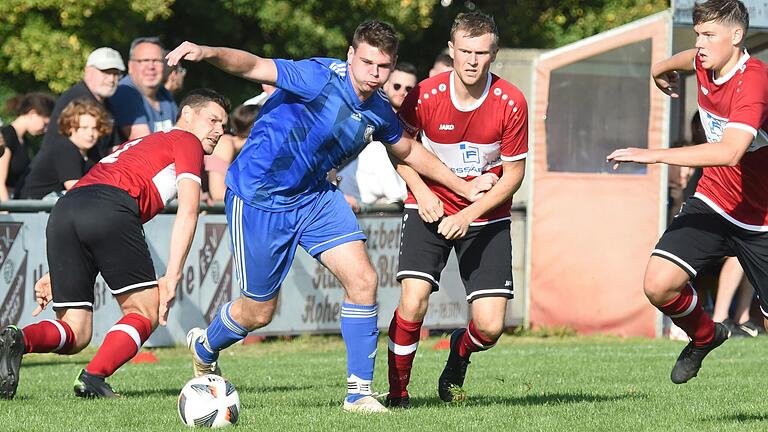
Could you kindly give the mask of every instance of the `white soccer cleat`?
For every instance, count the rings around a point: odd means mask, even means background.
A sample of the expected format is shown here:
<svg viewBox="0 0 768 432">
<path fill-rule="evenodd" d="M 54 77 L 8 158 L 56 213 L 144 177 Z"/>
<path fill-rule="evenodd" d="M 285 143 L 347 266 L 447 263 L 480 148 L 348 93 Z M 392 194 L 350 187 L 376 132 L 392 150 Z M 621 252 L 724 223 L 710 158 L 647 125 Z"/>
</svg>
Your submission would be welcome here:
<svg viewBox="0 0 768 432">
<path fill-rule="evenodd" d="M 386 413 L 390 411 L 374 397 L 372 395 L 368 395 L 361 398 L 354 402 L 349 402 L 345 399 L 343 406 L 343 410 L 347 412 L 370 413 Z"/>
<path fill-rule="evenodd" d="M 190 330 L 186 336 L 187 346 L 192 355 L 194 376 L 198 377 L 209 374 L 221 376 L 221 371 L 218 365 L 218 362 L 208 363 L 201 360 L 198 356 L 195 349 L 195 342 L 205 337 L 205 330 L 195 327 Z"/>
</svg>

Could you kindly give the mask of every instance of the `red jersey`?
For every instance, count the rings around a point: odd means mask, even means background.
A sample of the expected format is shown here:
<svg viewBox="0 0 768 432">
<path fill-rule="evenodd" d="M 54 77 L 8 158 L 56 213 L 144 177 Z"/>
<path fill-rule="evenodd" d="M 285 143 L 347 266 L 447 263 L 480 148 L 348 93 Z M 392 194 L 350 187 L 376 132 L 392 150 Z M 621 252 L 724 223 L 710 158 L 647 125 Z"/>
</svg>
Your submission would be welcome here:
<svg viewBox="0 0 768 432">
<path fill-rule="evenodd" d="M 114 186 L 124 190 L 138 202 L 142 224 L 147 222 L 163 209 L 165 205 L 177 196 L 177 182 L 183 178 L 189 178 L 200 184 L 204 152 L 200 141 L 194 134 L 178 129 L 172 129 L 167 132 L 157 132 L 123 144 L 114 152 L 101 160 L 83 177 L 76 183 L 75 188 L 95 184 L 104 184 Z"/>
<path fill-rule="evenodd" d="M 720 142 L 725 128 L 737 128 L 750 132 L 755 138 L 738 164 L 732 167 L 705 167 L 695 195 L 727 220 L 742 228 L 755 231 L 768 231 L 768 147 L 768 69 L 765 64 L 744 52 L 738 64 L 727 74 L 715 80 L 713 71 L 704 69 L 697 55 L 694 63 L 698 84 L 698 106 L 703 126 L 709 142 Z"/>
<path fill-rule="evenodd" d="M 527 103 L 521 91 L 513 85 L 490 72 L 486 87 L 480 99 L 471 106 L 463 107 L 457 103 L 454 94 L 454 71 L 442 73 L 422 81 L 407 95 L 398 114 L 403 127 L 414 136 L 421 130 L 423 145 L 433 153 L 457 175 L 469 181 L 481 174 L 491 172 L 502 177 L 502 161 L 516 161 L 526 158 L 528 149 Z M 425 178 L 425 183 L 443 201 L 446 214 L 451 216 L 472 203 L 444 186 Z M 511 198 L 472 222 L 478 224 L 510 218 Z M 417 208 L 413 193 L 409 189 L 405 207 Z"/>
</svg>

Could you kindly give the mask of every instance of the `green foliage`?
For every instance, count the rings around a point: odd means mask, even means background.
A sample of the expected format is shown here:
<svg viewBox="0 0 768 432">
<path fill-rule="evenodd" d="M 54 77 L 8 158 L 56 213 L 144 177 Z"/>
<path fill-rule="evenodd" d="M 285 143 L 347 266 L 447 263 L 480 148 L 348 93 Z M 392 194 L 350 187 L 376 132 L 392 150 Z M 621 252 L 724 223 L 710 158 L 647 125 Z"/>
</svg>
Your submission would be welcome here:
<svg viewBox="0 0 768 432">
<path fill-rule="evenodd" d="M 394 24 L 401 37 L 400 58 L 416 64 L 423 73 L 429 68 L 435 55 L 446 46 L 452 19 L 461 12 L 476 8 L 494 15 L 501 31 L 501 47 L 554 48 L 668 8 L 668 0 L 534 0 L 506 1 L 488 0 L 466 1 L 456 0 L 448 7 L 442 7 L 436 0 L 69 0 L 1 0 L 0 5 L 0 86 L 22 92 L 46 88 L 59 93 L 80 79 L 87 54 L 98 46 L 113 46 L 127 59 L 128 45 L 133 38 L 144 35 L 160 35 L 169 49 L 184 40 L 241 48 L 267 57 L 303 58 L 313 56 L 345 57 L 351 33 L 360 22 L 374 17 Z M 217 88 L 238 103 L 260 91 L 255 84 L 235 79 L 207 65 L 189 65 L 186 88 L 205 86 Z"/>
</svg>

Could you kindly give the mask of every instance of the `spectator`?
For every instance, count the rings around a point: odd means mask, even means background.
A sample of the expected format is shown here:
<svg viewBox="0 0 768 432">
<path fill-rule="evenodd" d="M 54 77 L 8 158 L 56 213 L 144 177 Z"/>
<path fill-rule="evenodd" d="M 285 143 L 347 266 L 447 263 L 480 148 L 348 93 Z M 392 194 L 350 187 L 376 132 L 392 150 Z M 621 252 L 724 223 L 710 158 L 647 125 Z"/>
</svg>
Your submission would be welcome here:
<svg viewBox="0 0 768 432">
<path fill-rule="evenodd" d="M 453 60 L 448 53 L 440 53 L 436 58 L 432 68 L 430 69 L 429 73 L 429 77 L 436 75 L 443 72 L 453 70 Z"/>
<path fill-rule="evenodd" d="M 39 153 L 32 162 L 29 172 L 25 178 L 19 194 L 22 199 L 58 198 L 69 189 L 96 163 L 88 158 L 88 150 L 95 146 L 99 137 L 108 134 L 112 127 L 110 123 L 108 114 L 98 102 L 85 99 L 78 99 L 71 102 L 62 112 L 58 122 L 58 127 L 61 133 L 68 138 L 68 145 L 49 146 Z"/>
<path fill-rule="evenodd" d="M 395 170 L 391 163 L 386 150 L 382 143 L 375 141 L 365 147 L 358 157 L 338 172 L 337 180 L 339 189 L 343 192 L 347 201 L 354 211 L 359 211 L 360 204 L 391 203 L 404 201 L 407 193 L 405 183 Z M 408 92 L 416 86 L 418 80 L 416 68 L 411 63 L 399 62 L 392 73 L 389 80 L 384 84 L 383 88 L 394 111 L 398 110 Z"/>
<path fill-rule="evenodd" d="M 102 47 L 96 49 L 88 56 L 83 74 L 83 79 L 66 90 L 57 100 L 51 116 L 51 123 L 56 125 L 63 109 L 76 99 L 85 99 L 94 101 L 102 105 L 108 113 L 114 113 L 108 99 L 115 94 L 120 77 L 126 71 L 122 56 L 115 50 L 108 47 Z M 89 159 L 98 160 L 111 152 L 113 148 L 121 143 L 117 130 L 113 128 L 112 132 L 101 137 L 97 143 L 89 153 Z M 52 127 L 46 132 L 43 142 L 43 148 L 47 147 L 52 144 L 65 145 L 69 144 L 67 137 L 61 134 L 58 127 Z M 109 120 L 112 122 L 112 115 Z"/>
<path fill-rule="evenodd" d="M 234 109 L 230 117 L 230 128 L 233 134 L 226 134 L 221 137 L 218 144 L 211 155 L 204 156 L 205 170 L 207 174 L 207 185 L 208 197 L 214 201 L 223 201 L 226 190 L 225 179 L 227 169 L 237 155 L 244 144 L 257 117 L 261 107 L 260 105 L 247 105 L 243 104 Z"/>
<path fill-rule="evenodd" d="M 20 179 L 27 169 L 31 160 L 30 150 L 25 135 L 38 136 L 44 133 L 48 124 L 55 102 L 52 96 L 42 93 L 32 93 L 24 95 L 19 95 L 9 100 L 6 104 L 6 111 L 18 116 L 11 123 L 1 128 L 0 131 L 5 142 L 6 150 L 0 158 L 0 201 L 9 200 L 18 185 Z"/>
<path fill-rule="evenodd" d="M 155 37 L 141 37 L 133 40 L 130 47 L 128 69 L 128 75 L 120 80 L 116 93 L 109 99 L 114 112 L 119 134 L 123 140 L 132 140 L 159 131 L 168 131 L 176 121 L 178 111 L 177 106 L 171 93 L 163 87 L 164 51 L 159 39 Z"/>
<path fill-rule="evenodd" d="M 185 75 L 186 77 L 187 70 L 179 64 L 171 67 L 164 65 L 164 82 L 163 86 L 173 95 L 175 96 L 183 90 Z"/>
</svg>

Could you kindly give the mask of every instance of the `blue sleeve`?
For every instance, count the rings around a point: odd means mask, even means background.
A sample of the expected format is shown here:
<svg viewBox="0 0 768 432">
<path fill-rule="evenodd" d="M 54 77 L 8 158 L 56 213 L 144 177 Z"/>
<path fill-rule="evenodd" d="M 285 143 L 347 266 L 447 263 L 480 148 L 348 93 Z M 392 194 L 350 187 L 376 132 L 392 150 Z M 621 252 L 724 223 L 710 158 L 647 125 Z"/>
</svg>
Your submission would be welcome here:
<svg viewBox="0 0 768 432">
<path fill-rule="evenodd" d="M 403 130 L 395 113 L 391 109 L 387 109 L 383 116 L 384 124 L 374 132 L 374 139 L 383 143 L 392 145 L 397 143 L 402 138 Z"/>
<path fill-rule="evenodd" d="M 311 100 L 315 98 L 326 85 L 331 72 L 327 67 L 316 61 L 311 59 L 296 61 L 280 59 L 274 59 L 277 70 L 277 79 L 276 86 L 281 89 L 291 93 L 304 100 Z"/>
<path fill-rule="evenodd" d="M 117 126 L 121 127 L 136 124 L 149 124 L 144 107 L 142 97 L 138 90 L 128 85 L 120 84 L 114 94 L 109 100 Z"/>
</svg>

